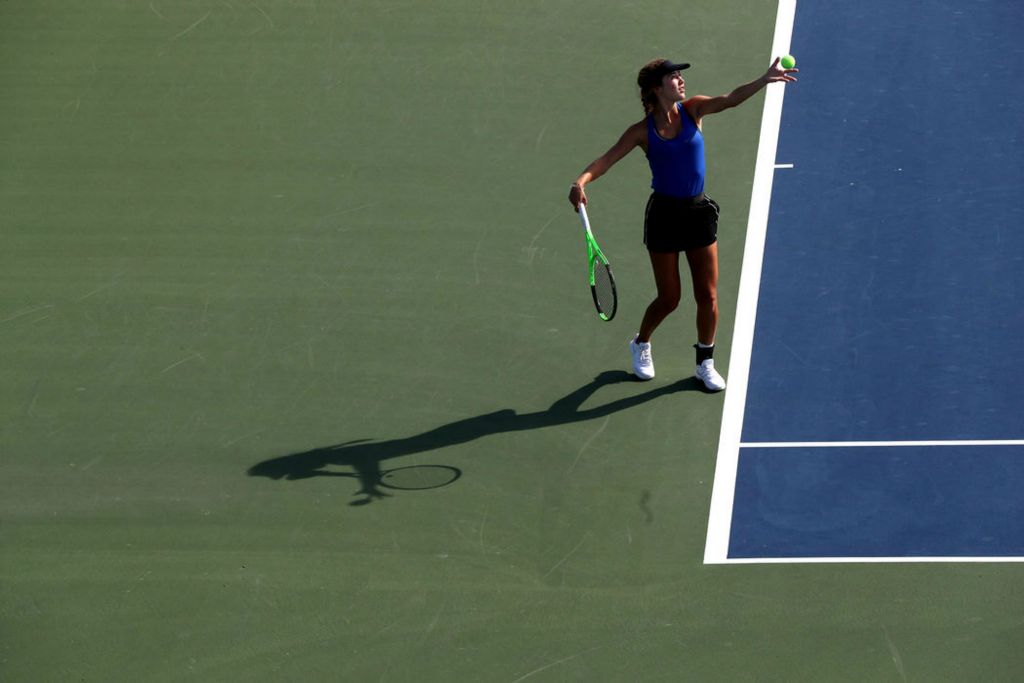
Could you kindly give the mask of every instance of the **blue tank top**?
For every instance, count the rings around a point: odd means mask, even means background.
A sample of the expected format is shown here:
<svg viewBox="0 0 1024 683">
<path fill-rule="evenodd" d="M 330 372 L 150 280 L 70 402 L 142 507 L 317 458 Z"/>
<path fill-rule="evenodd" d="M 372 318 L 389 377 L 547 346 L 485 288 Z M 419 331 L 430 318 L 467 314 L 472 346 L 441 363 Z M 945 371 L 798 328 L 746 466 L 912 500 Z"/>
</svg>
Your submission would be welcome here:
<svg viewBox="0 0 1024 683">
<path fill-rule="evenodd" d="M 702 135 L 696 124 L 680 103 L 676 103 L 682 122 L 680 133 L 671 140 L 664 139 L 657 132 L 652 114 L 647 116 L 647 157 L 652 173 L 651 186 L 656 193 L 682 198 L 691 197 L 701 194 L 704 190 L 705 168 L 704 143 Z"/>
</svg>

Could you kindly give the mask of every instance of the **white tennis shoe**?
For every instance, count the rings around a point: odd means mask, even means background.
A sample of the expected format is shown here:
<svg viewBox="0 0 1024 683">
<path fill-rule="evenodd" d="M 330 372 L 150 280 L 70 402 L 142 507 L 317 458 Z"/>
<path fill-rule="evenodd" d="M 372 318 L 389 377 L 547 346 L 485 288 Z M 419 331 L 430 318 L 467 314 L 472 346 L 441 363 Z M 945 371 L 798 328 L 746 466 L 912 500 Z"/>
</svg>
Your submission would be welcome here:
<svg viewBox="0 0 1024 683">
<path fill-rule="evenodd" d="M 725 380 L 722 377 L 715 369 L 712 359 L 706 359 L 701 364 L 696 366 L 695 375 L 697 379 L 701 380 L 708 390 L 714 392 L 720 391 L 726 388 Z"/>
<path fill-rule="evenodd" d="M 651 351 L 651 346 L 650 342 L 642 343 L 637 342 L 638 335 L 636 335 L 629 345 L 632 357 L 632 368 L 635 375 L 642 380 L 651 380 L 655 375 Z"/>
</svg>

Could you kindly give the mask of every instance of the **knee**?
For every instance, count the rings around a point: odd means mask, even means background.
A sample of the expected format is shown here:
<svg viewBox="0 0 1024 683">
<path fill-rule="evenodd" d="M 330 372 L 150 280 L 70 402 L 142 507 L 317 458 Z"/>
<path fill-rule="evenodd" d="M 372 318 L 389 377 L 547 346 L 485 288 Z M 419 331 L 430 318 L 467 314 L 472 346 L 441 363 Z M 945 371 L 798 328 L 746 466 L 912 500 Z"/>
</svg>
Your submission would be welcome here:
<svg viewBox="0 0 1024 683">
<path fill-rule="evenodd" d="M 659 306 L 668 313 L 672 312 L 679 306 L 681 295 L 677 292 L 675 293 L 659 293 L 657 300 Z"/>
<path fill-rule="evenodd" d="M 699 288 L 694 291 L 694 296 L 697 306 L 703 308 L 717 308 L 717 290 L 713 287 L 705 287 L 703 288 Z"/>
</svg>

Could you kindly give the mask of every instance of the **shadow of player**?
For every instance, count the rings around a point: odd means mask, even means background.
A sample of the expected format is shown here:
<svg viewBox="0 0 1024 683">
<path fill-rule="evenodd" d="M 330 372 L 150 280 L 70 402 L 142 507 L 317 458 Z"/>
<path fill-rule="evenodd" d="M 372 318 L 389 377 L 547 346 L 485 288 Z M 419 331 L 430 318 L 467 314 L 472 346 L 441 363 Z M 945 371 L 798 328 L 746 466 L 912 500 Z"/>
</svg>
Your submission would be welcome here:
<svg viewBox="0 0 1024 683">
<path fill-rule="evenodd" d="M 250 468 L 247 474 L 275 479 L 299 480 L 317 476 L 344 476 L 358 478 L 361 487 L 357 494 L 366 497 L 351 504 L 360 505 L 387 495 L 380 491 L 381 474 L 380 463 L 394 458 L 441 449 L 473 441 L 489 435 L 537 429 L 595 419 L 638 406 L 662 396 L 681 391 L 702 389 L 699 381 L 692 377 L 639 394 L 581 410 L 582 404 L 600 388 L 617 383 L 636 381 L 632 374 L 622 371 L 608 371 L 600 374 L 590 382 L 556 401 L 546 410 L 521 414 L 509 408 L 449 423 L 417 435 L 383 441 L 357 440 L 265 460 Z M 337 472 L 325 469 L 330 466 L 350 466 L 354 473 Z"/>
</svg>

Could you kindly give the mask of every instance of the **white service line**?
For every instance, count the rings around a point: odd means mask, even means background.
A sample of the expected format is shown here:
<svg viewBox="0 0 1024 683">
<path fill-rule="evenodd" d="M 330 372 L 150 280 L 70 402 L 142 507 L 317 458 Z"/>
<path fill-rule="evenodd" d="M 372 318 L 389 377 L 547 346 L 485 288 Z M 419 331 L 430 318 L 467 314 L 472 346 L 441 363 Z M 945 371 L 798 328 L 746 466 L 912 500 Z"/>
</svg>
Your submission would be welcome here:
<svg viewBox="0 0 1024 683">
<path fill-rule="evenodd" d="M 758 149 L 737 304 L 736 319 L 729 365 L 729 382 L 724 401 L 723 415 L 710 510 L 704 563 L 720 563 L 726 561 L 727 556 L 741 434 L 765 241 L 785 86 L 781 83 L 767 86 Z M 797 0 L 779 0 L 773 43 L 769 59 L 789 53 Z"/>
</svg>

